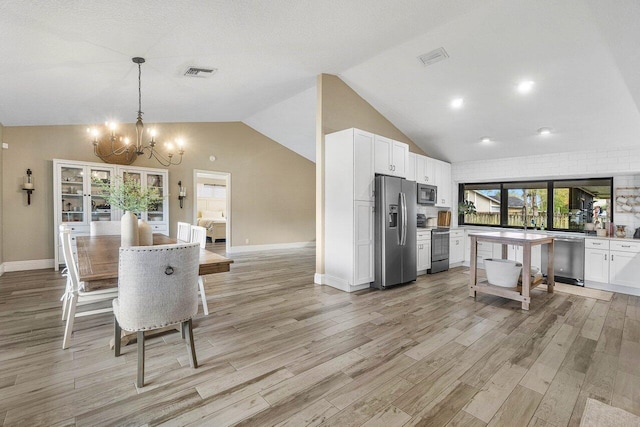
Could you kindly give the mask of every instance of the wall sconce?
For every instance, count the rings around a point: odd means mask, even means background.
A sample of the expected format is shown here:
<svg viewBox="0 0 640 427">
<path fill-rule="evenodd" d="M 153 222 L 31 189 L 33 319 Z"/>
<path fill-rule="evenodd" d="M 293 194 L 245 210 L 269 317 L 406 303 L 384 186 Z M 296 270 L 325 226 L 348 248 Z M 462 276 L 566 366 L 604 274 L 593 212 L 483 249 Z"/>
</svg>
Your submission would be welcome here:
<svg viewBox="0 0 640 427">
<path fill-rule="evenodd" d="M 183 201 L 186 197 L 186 187 L 182 187 L 182 185 L 181 181 L 178 182 L 179 188 L 179 195 L 178 197 L 181 210 L 183 207 Z"/>
<path fill-rule="evenodd" d="M 24 177 L 23 184 L 23 191 L 26 191 L 28 196 L 28 205 L 30 205 L 31 197 L 31 195 L 34 190 L 34 185 L 33 181 L 32 172 L 30 169 L 27 169 L 26 174 L 28 174 Z"/>
</svg>

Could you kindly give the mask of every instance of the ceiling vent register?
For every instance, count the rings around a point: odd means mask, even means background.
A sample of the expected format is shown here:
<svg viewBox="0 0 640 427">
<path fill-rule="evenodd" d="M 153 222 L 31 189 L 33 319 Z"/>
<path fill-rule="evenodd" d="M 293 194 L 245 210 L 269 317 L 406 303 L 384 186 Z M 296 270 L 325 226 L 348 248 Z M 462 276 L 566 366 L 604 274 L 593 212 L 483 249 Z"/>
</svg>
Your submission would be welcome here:
<svg viewBox="0 0 640 427">
<path fill-rule="evenodd" d="M 207 68 L 195 67 L 191 66 L 193 67 L 188 67 L 184 74 L 184 76 L 190 77 L 207 78 L 211 76 L 217 72 L 217 69 L 213 68 Z"/>
<path fill-rule="evenodd" d="M 419 56 L 418 59 L 422 62 L 424 66 L 429 66 L 436 63 L 449 58 L 449 55 L 443 47 L 439 48 Z"/>
</svg>

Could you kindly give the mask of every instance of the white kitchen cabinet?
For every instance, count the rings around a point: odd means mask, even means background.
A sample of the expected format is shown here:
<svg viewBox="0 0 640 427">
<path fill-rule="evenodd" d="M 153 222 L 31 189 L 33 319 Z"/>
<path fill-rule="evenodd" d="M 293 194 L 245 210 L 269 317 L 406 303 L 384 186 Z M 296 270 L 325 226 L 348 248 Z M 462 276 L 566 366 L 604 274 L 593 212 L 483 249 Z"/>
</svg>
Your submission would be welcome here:
<svg viewBox="0 0 640 427">
<path fill-rule="evenodd" d="M 419 231 L 417 234 L 417 272 L 420 274 L 425 274 L 427 270 L 431 268 L 431 231 Z"/>
<path fill-rule="evenodd" d="M 614 284 L 636 288 L 640 288 L 640 242 L 610 241 L 610 248 L 609 282 Z"/>
<path fill-rule="evenodd" d="M 508 254 L 507 259 L 523 263 L 523 247 L 518 245 L 508 245 Z M 541 245 L 536 245 L 531 248 L 531 265 L 541 269 L 542 255 Z"/>
<path fill-rule="evenodd" d="M 408 155 L 408 160 L 406 168 L 406 179 L 410 181 L 416 181 L 416 159 L 417 155 L 414 153 L 409 152 Z"/>
<path fill-rule="evenodd" d="M 382 136 L 374 135 L 375 144 L 374 161 L 374 169 L 376 173 L 406 178 L 406 169 L 408 161 L 408 145 Z"/>
<path fill-rule="evenodd" d="M 324 282 L 328 285 L 349 292 L 367 288 L 374 279 L 374 202 L 373 196 L 374 174 L 374 134 L 356 129 L 348 129 L 325 136 L 325 273 Z"/>
<path fill-rule="evenodd" d="M 435 160 L 435 184 L 437 187 L 437 196 L 436 207 L 442 207 L 451 208 L 451 195 L 452 191 L 451 178 L 451 165 L 446 162 Z"/>
<path fill-rule="evenodd" d="M 415 170 L 416 178 L 416 182 L 424 184 L 432 185 L 436 185 L 435 174 L 435 166 L 436 160 L 425 156 L 420 155 L 416 155 L 416 172 Z"/>
<path fill-rule="evenodd" d="M 609 279 L 609 250 L 594 249 L 590 248 L 585 248 L 585 280 L 603 283 L 608 283 Z"/>
<path fill-rule="evenodd" d="M 449 262 L 450 266 L 461 263 L 465 260 L 465 245 L 464 234 L 465 234 L 463 230 L 450 230 L 450 245 Z"/>
</svg>

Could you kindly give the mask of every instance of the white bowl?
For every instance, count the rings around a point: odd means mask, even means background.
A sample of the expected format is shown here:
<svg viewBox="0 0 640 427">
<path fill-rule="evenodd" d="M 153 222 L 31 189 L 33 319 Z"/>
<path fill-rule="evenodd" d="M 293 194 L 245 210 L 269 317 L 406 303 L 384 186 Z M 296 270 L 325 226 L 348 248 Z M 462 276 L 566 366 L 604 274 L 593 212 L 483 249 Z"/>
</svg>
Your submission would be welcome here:
<svg viewBox="0 0 640 427">
<path fill-rule="evenodd" d="M 484 262 L 488 283 L 493 285 L 510 288 L 517 286 L 517 283 L 521 273 L 522 268 L 522 264 L 512 260 L 496 259 L 485 259 Z"/>
</svg>

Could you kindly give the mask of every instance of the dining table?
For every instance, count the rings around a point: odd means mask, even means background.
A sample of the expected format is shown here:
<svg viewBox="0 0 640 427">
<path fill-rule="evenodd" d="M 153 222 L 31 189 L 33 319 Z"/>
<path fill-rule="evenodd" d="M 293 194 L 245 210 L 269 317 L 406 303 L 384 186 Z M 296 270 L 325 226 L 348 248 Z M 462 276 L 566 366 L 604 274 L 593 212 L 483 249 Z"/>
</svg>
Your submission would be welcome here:
<svg viewBox="0 0 640 427">
<path fill-rule="evenodd" d="M 79 280 L 84 283 L 84 291 L 90 291 L 108 287 L 117 286 L 119 254 L 119 249 L 121 245 L 121 237 L 117 235 L 102 235 L 100 236 L 77 236 L 76 241 L 79 276 Z M 202 276 L 230 271 L 230 265 L 233 260 L 205 249 L 201 247 L 199 261 L 199 276 Z M 178 240 L 162 234 L 153 234 L 153 245 L 176 244 Z"/>
<path fill-rule="evenodd" d="M 88 292 L 100 289 L 117 286 L 118 275 L 119 251 L 121 244 L 121 235 L 102 235 L 100 236 L 77 236 L 76 240 L 79 280 L 84 283 L 84 291 Z M 233 260 L 200 247 L 199 262 L 199 276 L 202 276 L 230 271 L 230 266 Z M 153 234 L 153 246 L 179 243 L 176 239 L 162 234 Z M 126 345 L 130 342 L 135 341 L 135 333 L 129 333 L 123 330 L 121 345 Z M 155 333 L 175 328 L 171 326 L 157 331 L 147 331 Z M 113 339 L 110 344 L 113 349 Z"/>
</svg>

